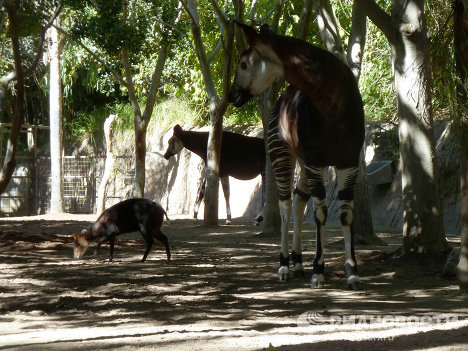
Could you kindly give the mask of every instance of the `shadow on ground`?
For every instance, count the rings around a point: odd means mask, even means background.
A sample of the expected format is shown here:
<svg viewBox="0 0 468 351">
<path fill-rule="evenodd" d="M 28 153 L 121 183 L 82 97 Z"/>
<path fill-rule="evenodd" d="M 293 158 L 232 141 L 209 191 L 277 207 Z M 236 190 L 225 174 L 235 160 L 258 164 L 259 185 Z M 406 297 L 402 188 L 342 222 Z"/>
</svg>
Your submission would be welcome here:
<svg viewBox="0 0 468 351">
<path fill-rule="evenodd" d="M 137 233 L 118 237 L 114 254 L 114 262 L 107 262 L 108 248 L 104 246 L 98 258 L 93 257 L 93 247 L 88 251 L 83 260 L 72 260 L 71 233 L 79 231 L 88 223 L 72 221 L 9 221 L 0 222 L 0 322 L 0 350 L 28 347 L 54 349 L 91 349 L 104 346 L 118 349 L 149 348 L 157 345 L 158 349 L 221 349 L 263 349 L 270 342 L 280 350 L 347 349 L 374 349 L 377 341 L 380 349 L 414 350 L 419 348 L 448 346 L 448 350 L 468 340 L 466 324 L 446 330 L 433 322 L 433 327 L 389 333 L 389 328 L 370 328 L 370 336 L 364 335 L 362 329 L 336 325 L 330 329 L 329 318 L 362 315 L 371 316 L 431 316 L 449 314 L 460 322 L 468 316 L 468 300 L 459 294 L 456 279 L 441 277 L 445 255 L 422 258 L 394 258 L 391 253 L 399 247 L 401 240 L 397 233 L 378 233 L 389 245 L 384 247 L 359 247 L 357 251 L 362 291 L 346 291 L 343 248 L 337 244 L 342 237 L 340 228 L 329 228 L 325 231 L 329 241 L 326 265 L 326 289 L 314 290 L 309 288 L 314 245 L 314 227 L 305 225 L 304 256 L 307 273 L 305 278 L 292 278 L 286 283 L 278 282 L 276 273 L 278 264 L 279 237 L 258 234 L 259 229 L 246 222 L 209 229 L 192 220 L 174 220 L 162 227 L 171 245 L 172 261 L 167 264 L 162 246 L 155 245 L 146 263 L 139 263 L 145 247 Z M 322 318 L 321 325 L 311 325 L 311 329 L 297 328 L 298 316 L 310 311 Z M 184 348 L 180 337 L 198 347 Z M 61 338 L 56 333 L 46 334 L 45 330 L 60 330 Z"/>
</svg>

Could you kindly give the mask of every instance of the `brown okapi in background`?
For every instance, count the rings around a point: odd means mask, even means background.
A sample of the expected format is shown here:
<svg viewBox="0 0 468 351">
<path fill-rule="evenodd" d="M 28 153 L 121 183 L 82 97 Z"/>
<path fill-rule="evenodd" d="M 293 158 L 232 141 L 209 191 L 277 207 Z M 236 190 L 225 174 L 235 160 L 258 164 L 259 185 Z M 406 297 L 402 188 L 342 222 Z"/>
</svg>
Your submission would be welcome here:
<svg viewBox="0 0 468 351">
<path fill-rule="evenodd" d="M 229 132 L 223 131 L 220 155 L 219 176 L 221 182 L 226 203 L 227 218 L 226 223 L 231 223 L 231 213 L 229 199 L 230 195 L 229 176 L 233 177 L 240 180 L 252 180 L 260 174 L 262 178 L 262 205 L 264 200 L 265 174 L 265 160 L 266 154 L 264 140 L 261 138 L 251 137 Z M 166 160 L 180 152 L 184 147 L 201 157 L 206 165 L 207 159 L 207 150 L 208 132 L 185 131 L 177 124 L 173 129 L 173 136 L 169 139 L 167 149 L 164 155 Z M 203 180 L 194 208 L 194 218 L 197 218 L 199 206 L 204 196 L 206 180 Z M 256 224 L 260 223 L 263 219 L 262 215 L 263 209 L 261 213 L 256 219 Z"/>
<path fill-rule="evenodd" d="M 345 269 L 348 279 L 348 288 L 358 289 L 359 280 L 353 242 L 353 210 L 354 188 L 359 167 L 359 158 L 364 139 L 364 114 L 362 100 L 354 75 L 347 65 L 329 52 L 296 38 L 277 35 L 268 30 L 258 33 L 251 27 L 239 23 L 248 39 L 251 47 L 241 55 L 236 74 L 229 96 L 229 101 L 238 107 L 268 88 L 278 76 L 284 78 L 290 85 L 279 98 L 270 115 L 268 137 L 268 150 L 274 170 L 279 191 L 282 228 L 279 279 L 286 280 L 289 272 L 289 256 L 288 227 L 292 206 L 294 217 L 294 233 L 292 249 L 293 274 L 304 275 L 302 260 L 302 222 L 307 201 L 312 195 L 314 202 L 314 215 L 317 228 L 317 247 L 313 267 L 311 286 L 315 288 L 324 286 L 324 257 L 321 227 L 326 223 L 327 207 L 325 196 L 324 177 L 327 166 L 335 166 L 337 173 L 338 195 L 345 247 Z M 291 202 L 291 188 L 296 157 L 300 166 L 300 176 Z"/>
</svg>

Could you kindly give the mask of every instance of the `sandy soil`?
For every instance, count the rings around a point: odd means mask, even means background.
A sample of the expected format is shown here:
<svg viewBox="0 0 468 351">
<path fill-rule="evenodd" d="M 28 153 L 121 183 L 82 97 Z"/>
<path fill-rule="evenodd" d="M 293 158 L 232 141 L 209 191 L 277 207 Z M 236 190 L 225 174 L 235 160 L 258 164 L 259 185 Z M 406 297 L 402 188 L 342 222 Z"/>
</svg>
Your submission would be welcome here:
<svg viewBox="0 0 468 351">
<path fill-rule="evenodd" d="M 389 246 L 357 248 L 357 253 L 363 290 L 348 292 L 343 267 L 343 258 L 340 228 L 328 228 L 326 289 L 312 290 L 309 286 L 314 244 L 314 227 L 306 225 L 304 238 L 306 278 L 292 278 L 285 284 L 277 280 L 279 238 L 269 235 L 259 235 L 259 229 L 250 223 L 235 221 L 233 225 L 207 229 L 191 219 L 176 219 L 164 225 L 163 232 L 168 236 L 173 260 L 167 264 L 162 244 L 155 246 L 145 263 L 139 263 L 145 246 L 137 233 L 118 237 L 112 263 L 107 260 L 108 250 L 105 246 L 96 259 L 91 248 L 82 260 L 73 260 L 71 234 L 89 225 L 96 216 L 50 216 L 0 219 L 0 350 L 92 350 L 101 349 L 124 350 L 449 350 L 468 350 L 468 297 L 460 295 L 455 278 L 447 278 L 440 276 L 446 256 L 430 257 L 418 261 L 412 258 L 394 258 L 392 254 L 402 241 L 398 233 L 379 233 Z M 452 245 L 459 245 L 459 239 L 452 238 Z"/>
</svg>

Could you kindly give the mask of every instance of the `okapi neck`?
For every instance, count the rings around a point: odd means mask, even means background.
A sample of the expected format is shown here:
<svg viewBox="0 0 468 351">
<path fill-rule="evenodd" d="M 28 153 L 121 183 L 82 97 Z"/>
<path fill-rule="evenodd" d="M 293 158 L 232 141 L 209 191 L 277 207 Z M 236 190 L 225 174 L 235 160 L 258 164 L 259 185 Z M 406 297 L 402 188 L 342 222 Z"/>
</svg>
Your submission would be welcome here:
<svg viewBox="0 0 468 351">
<path fill-rule="evenodd" d="M 319 111 L 324 115 L 335 115 L 341 113 L 337 108 L 343 105 L 344 98 L 343 94 L 353 83 L 354 76 L 345 63 L 332 54 L 318 47 L 296 38 L 276 35 L 268 35 L 260 46 L 262 49 L 259 51 L 266 54 L 268 59 L 274 62 L 277 60 L 281 61 L 283 77 L 287 82 L 310 97 Z M 267 45 L 270 47 L 273 54 L 264 49 Z"/>
<path fill-rule="evenodd" d="M 200 157 L 206 162 L 207 152 L 208 132 L 184 131 L 180 136 L 185 148 L 196 154 Z"/>
</svg>

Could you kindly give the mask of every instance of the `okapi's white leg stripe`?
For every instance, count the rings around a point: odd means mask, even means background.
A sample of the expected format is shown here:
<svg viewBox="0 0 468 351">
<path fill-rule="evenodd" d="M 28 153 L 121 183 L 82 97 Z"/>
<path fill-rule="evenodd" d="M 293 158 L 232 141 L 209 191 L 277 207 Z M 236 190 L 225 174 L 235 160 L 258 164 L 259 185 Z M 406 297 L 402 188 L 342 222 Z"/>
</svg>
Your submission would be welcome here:
<svg viewBox="0 0 468 351">
<path fill-rule="evenodd" d="M 311 288 L 322 288 L 324 285 L 324 278 L 323 274 L 314 274 L 311 279 Z"/>
<path fill-rule="evenodd" d="M 349 285 L 353 286 L 352 285 L 358 284 L 360 283 L 360 279 L 359 278 L 357 275 L 352 275 L 350 276 L 349 276 L 347 281 L 348 285 Z"/>
<path fill-rule="evenodd" d="M 281 266 L 278 271 L 279 280 L 282 281 L 286 281 L 288 276 L 289 270 L 290 269 L 286 266 Z"/>
</svg>

